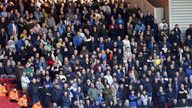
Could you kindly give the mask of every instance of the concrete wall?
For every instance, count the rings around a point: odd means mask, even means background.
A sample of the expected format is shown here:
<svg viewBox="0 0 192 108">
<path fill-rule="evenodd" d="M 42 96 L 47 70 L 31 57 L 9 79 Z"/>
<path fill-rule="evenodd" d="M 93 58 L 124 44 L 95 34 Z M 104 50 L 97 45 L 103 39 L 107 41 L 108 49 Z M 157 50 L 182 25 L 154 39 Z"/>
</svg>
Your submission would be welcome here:
<svg viewBox="0 0 192 108">
<path fill-rule="evenodd" d="M 164 13 L 163 8 L 157 7 L 156 7 L 153 5 L 147 0 L 127 0 L 127 2 L 131 3 L 134 7 L 134 4 L 138 4 L 136 5 L 141 8 L 145 16 L 146 15 L 148 10 L 149 11 L 153 14 L 151 15 L 155 15 L 153 16 L 157 19 L 157 23 L 160 23 L 163 17 Z"/>
<path fill-rule="evenodd" d="M 142 9 L 144 14 L 148 13 L 146 12 L 149 11 L 150 11 L 153 15 L 155 10 L 154 9 L 155 7 L 150 3 L 146 0 L 128 0 L 126 1 L 132 4 L 137 4 L 139 8 L 140 7 Z"/>
<path fill-rule="evenodd" d="M 150 3 L 156 7 L 162 7 L 164 10 L 164 17 L 168 23 L 169 21 L 169 5 L 168 0 L 148 0 Z"/>
</svg>

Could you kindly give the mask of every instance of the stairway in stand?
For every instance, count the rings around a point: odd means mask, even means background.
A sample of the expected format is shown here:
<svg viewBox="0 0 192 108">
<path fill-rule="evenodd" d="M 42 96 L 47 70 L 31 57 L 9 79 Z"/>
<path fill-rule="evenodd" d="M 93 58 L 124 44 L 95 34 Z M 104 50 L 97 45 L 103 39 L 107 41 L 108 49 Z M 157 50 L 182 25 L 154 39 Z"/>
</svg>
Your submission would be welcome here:
<svg viewBox="0 0 192 108">
<path fill-rule="evenodd" d="M 0 108 L 20 108 L 17 103 L 9 102 L 11 101 L 7 98 L 9 97 L 0 97 Z M 17 87 L 15 83 L 16 79 L 14 78 L 0 78 L 0 84 L 3 83 L 7 84 L 5 86 L 8 92 L 15 87 Z M 20 98 L 21 96 L 21 90 L 18 90 L 18 94 Z"/>
<path fill-rule="evenodd" d="M 6 97 L 0 97 L 0 108 L 20 108 L 17 103 L 10 102 L 8 98 Z"/>
</svg>

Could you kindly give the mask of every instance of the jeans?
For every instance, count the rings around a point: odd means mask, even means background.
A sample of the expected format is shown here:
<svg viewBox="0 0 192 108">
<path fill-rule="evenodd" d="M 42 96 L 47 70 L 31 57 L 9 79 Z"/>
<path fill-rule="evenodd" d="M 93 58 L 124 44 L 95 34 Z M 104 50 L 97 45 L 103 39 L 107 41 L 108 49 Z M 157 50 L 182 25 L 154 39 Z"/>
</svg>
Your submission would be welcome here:
<svg viewBox="0 0 192 108">
<path fill-rule="evenodd" d="M 33 104 L 37 102 L 38 100 L 39 102 L 39 95 L 35 94 L 37 95 L 33 95 L 32 98 L 32 102 Z"/>
<path fill-rule="evenodd" d="M 169 98 L 167 102 L 168 102 L 168 108 L 173 108 L 174 107 L 173 104 L 173 100 L 169 100 Z"/>
<path fill-rule="evenodd" d="M 159 108 L 167 108 L 165 107 L 166 103 L 166 102 L 160 102 L 159 104 Z"/>
</svg>

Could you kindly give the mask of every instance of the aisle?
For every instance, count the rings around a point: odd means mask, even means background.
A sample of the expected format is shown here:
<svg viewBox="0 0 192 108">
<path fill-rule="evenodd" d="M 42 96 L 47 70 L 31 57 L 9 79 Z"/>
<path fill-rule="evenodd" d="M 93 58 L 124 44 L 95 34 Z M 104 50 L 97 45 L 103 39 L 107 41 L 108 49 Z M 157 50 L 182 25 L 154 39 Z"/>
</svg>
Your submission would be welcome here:
<svg viewBox="0 0 192 108">
<path fill-rule="evenodd" d="M 18 103 L 13 103 L 8 100 L 7 97 L 0 97 L 0 108 L 21 108 L 16 104 Z"/>
</svg>

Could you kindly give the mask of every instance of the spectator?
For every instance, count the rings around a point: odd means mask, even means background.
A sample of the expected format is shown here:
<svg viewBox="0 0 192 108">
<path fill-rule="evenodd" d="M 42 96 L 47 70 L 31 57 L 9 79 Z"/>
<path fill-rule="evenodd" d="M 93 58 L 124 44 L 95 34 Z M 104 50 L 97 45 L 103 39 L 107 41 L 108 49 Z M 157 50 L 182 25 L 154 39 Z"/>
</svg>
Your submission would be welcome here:
<svg viewBox="0 0 192 108">
<path fill-rule="evenodd" d="M 153 21 L 154 19 L 153 14 L 152 16 L 150 11 L 147 11 L 147 15 L 145 17 L 145 26 L 149 26 L 148 25 L 152 26 L 153 25 Z"/>
<path fill-rule="evenodd" d="M 131 93 L 128 98 L 129 100 L 129 104 L 131 108 L 137 108 L 137 96 L 135 96 L 135 92 L 133 91 L 131 91 Z"/>
<path fill-rule="evenodd" d="M 64 93 L 62 105 L 62 108 L 70 108 L 70 101 L 67 93 L 69 93 L 65 91 Z"/>
<path fill-rule="evenodd" d="M 32 107 L 33 108 L 43 108 L 40 102 L 41 101 L 37 101 Z"/>
<path fill-rule="evenodd" d="M 192 74 L 192 67 L 190 66 L 189 65 L 186 69 L 186 73 L 189 78 Z"/>
<path fill-rule="evenodd" d="M 5 87 L 5 83 L 2 83 L 0 86 L 0 96 L 6 97 L 5 96 L 7 95 L 7 91 Z"/>
<path fill-rule="evenodd" d="M 89 97 L 95 101 L 98 100 L 98 94 L 99 94 L 97 89 L 96 89 L 94 84 L 92 83 L 90 88 L 88 90 L 88 96 L 91 96 Z"/>
<path fill-rule="evenodd" d="M 110 76 L 110 71 L 107 71 L 107 75 L 105 76 L 104 76 L 110 85 L 113 83 L 113 79 L 111 75 Z"/>
<path fill-rule="evenodd" d="M 125 93 L 125 89 L 123 84 L 121 84 L 117 91 L 117 100 L 125 100 L 126 99 L 125 95 L 126 97 Z"/>
<path fill-rule="evenodd" d="M 30 81 L 26 75 L 27 74 L 23 72 L 23 75 L 21 77 L 21 81 L 22 91 L 24 94 L 28 94 L 28 88 Z"/>
<path fill-rule="evenodd" d="M 11 23 L 8 24 L 7 27 L 8 34 L 9 36 L 14 35 L 18 35 L 18 27 L 15 23 L 14 19 L 11 19 Z"/>
<path fill-rule="evenodd" d="M 61 21 L 60 19 L 60 21 L 57 25 L 57 29 L 61 36 L 63 36 L 66 30 L 65 24 L 64 26 L 62 19 Z"/>
<path fill-rule="evenodd" d="M 98 78 L 97 82 L 96 83 L 96 87 L 98 90 L 99 94 L 102 93 L 102 92 L 104 88 L 104 86 L 102 82 L 101 83 L 101 78 Z"/>
<path fill-rule="evenodd" d="M 32 100 L 33 104 L 38 101 L 40 97 L 39 96 L 39 90 L 40 86 L 37 84 L 37 80 L 35 78 L 30 82 L 29 86 L 28 91 L 29 89 L 29 93 L 32 98 Z"/>
<path fill-rule="evenodd" d="M 85 103 L 84 108 L 92 108 L 93 106 L 90 100 L 91 99 L 86 99 Z"/>
<path fill-rule="evenodd" d="M 51 89 L 49 85 L 47 84 L 45 84 L 43 88 L 41 93 L 42 101 L 42 106 L 45 108 L 49 108 L 51 105 L 51 101 L 52 103 L 51 99 L 52 101 Z"/>
<path fill-rule="evenodd" d="M 163 89 L 163 87 L 160 87 L 158 93 L 157 91 L 158 100 L 160 108 L 165 108 L 166 102 L 166 94 Z"/>
<path fill-rule="evenodd" d="M 20 99 L 19 97 L 18 103 L 21 108 L 27 108 L 28 107 L 27 96 L 24 94 Z"/>
<path fill-rule="evenodd" d="M 53 106 L 54 108 L 59 107 L 63 106 L 62 105 L 62 98 L 63 92 L 61 88 L 60 89 L 59 84 L 56 84 L 53 90 L 52 89 L 52 94 L 51 94 L 53 101 Z"/>
<path fill-rule="evenodd" d="M 125 39 L 123 41 L 124 47 L 123 45 L 124 58 L 124 62 L 127 62 L 128 58 L 130 58 L 132 54 L 131 51 L 131 47 L 130 43 L 129 38 L 128 36 L 125 36 Z"/>
<path fill-rule="evenodd" d="M 106 85 L 106 87 L 103 92 L 104 94 L 104 98 L 106 102 L 106 104 L 110 104 L 109 103 L 112 99 L 112 91 L 109 87 L 109 85 Z"/>
<path fill-rule="evenodd" d="M 168 84 L 168 87 L 166 91 L 167 97 L 168 103 L 167 101 L 168 107 L 169 108 L 175 107 L 174 106 L 174 101 L 176 97 L 176 93 L 172 86 L 172 84 Z"/>
<path fill-rule="evenodd" d="M 141 94 L 142 105 L 143 103 L 143 108 L 147 108 L 148 106 L 148 98 L 149 98 L 146 93 L 146 91 L 143 91 L 142 96 Z"/>
<path fill-rule="evenodd" d="M 163 18 L 161 23 L 159 25 L 159 29 L 162 30 L 163 30 L 163 28 L 169 29 L 168 28 L 168 24 L 166 23 L 164 18 Z"/>
<path fill-rule="evenodd" d="M 186 36 L 191 35 L 192 37 L 192 24 L 190 24 L 188 29 L 186 31 Z"/>
<path fill-rule="evenodd" d="M 137 33 L 142 32 L 146 31 L 145 30 L 145 26 L 141 21 L 137 21 L 139 22 L 135 25 L 135 30 Z"/>
<path fill-rule="evenodd" d="M 73 41 L 75 46 L 77 47 L 78 51 L 80 51 L 82 46 L 81 46 L 83 41 L 83 37 L 80 36 L 79 31 L 75 37 L 74 35 Z"/>
<path fill-rule="evenodd" d="M 19 99 L 17 89 L 16 88 L 12 89 L 9 93 L 9 97 L 11 102 L 16 102 L 17 103 Z"/>
<path fill-rule="evenodd" d="M 176 24 L 174 30 L 173 28 L 174 34 L 177 38 L 177 41 L 180 42 L 181 40 L 181 31 L 178 25 L 179 24 Z"/>
</svg>

